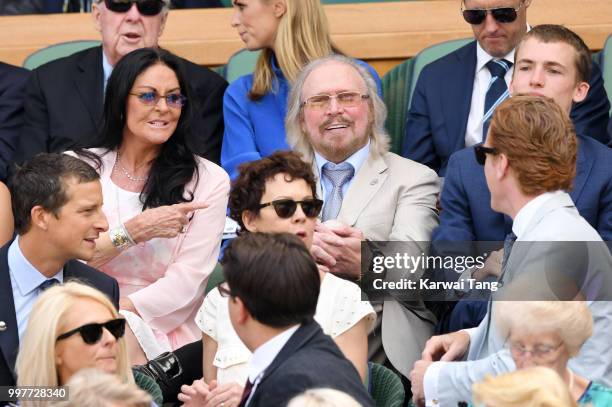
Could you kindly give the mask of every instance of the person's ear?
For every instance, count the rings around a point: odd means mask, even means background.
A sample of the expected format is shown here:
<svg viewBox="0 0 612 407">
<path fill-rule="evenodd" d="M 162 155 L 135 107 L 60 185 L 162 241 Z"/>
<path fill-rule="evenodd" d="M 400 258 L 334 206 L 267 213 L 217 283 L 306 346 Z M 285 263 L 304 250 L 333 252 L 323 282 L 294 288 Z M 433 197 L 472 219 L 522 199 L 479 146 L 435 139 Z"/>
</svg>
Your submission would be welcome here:
<svg viewBox="0 0 612 407">
<path fill-rule="evenodd" d="M 50 217 L 55 216 L 52 212 L 48 211 L 41 206 L 36 204 L 31 210 L 30 214 L 30 218 L 31 225 L 36 227 L 42 230 L 48 230 Z"/>
<path fill-rule="evenodd" d="M 235 316 L 236 314 L 236 322 L 237 322 L 242 325 L 246 323 L 251 317 L 250 314 L 242 300 L 238 297 L 232 297 L 231 300 L 235 302 L 236 311 Z"/>
<path fill-rule="evenodd" d="M 523 0 L 524 7 L 527 8 L 530 6 L 531 2 L 531 0 Z"/>
<path fill-rule="evenodd" d="M 273 12 L 275 17 L 279 19 L 285 15 L 287 7 L 285 1 L 286 0 L 277 0 L 273 5 Z"/>
<path fill-rule="evenodd" d="M 579 82 L 576 87 L 573 95 L 572 100 L 575 104 L 581 102 L 585 100 L 588 94 L 590 87 L 589 83 L 585 82 Z"/>
<path fill-rule="evenodd" d="M 242 221 L 247 231 L 252 232 L 258 232 L 256 218 L 257 220 L 257 215 L 252 212 L 249 210 L 244 210 L 241 215 Z"/>
<path fill-rule="evenodd" d="M 500 180 L 504 178 L 508 174 L 509 170 L 509 164 L 507 156 L 502 153 L 497 155 L 495 160 L 494 161 L 495 173 L 498 180 Z"/>
<path fill-rule="evenodd" d="M 94 22 L 94 26 L 96 30 L 96 31 L 101 32 L 102 28 L 101 23 L 101 16 L 102 10 L 99 8 L 101 7 L 99 3 L 94 2 L 92 5 L 92 9 L 91 14 Z"/>
</svg>

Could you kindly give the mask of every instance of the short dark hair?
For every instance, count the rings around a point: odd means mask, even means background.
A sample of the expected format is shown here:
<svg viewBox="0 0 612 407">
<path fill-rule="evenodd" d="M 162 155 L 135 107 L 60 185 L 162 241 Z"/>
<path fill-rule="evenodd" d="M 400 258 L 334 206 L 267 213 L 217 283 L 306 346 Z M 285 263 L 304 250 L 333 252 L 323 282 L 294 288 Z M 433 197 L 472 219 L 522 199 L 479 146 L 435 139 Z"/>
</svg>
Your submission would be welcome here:
<svg viewBox="0 0 612 407">
<path fill-rule="evenodd" d="M 515 53 L 516 58 L 518 57 L 520 48 L 528 39 L 533 38 L 544 43 L 564 43 L 569 45 L 574 49 L 575 53 L 574 59 L 576 71 L 576 82 L 589 82 L 592 68 L 592 61 L 590 49 L 578 35 L 564 26 L 552 24 L 544 24 L 533 27 L 529 32 L 527 32 L 519 44 L 516 48 Z"/>
<path fill-rule="evenodd" d="M 160 206 L 192 201 L 193 193 L 185 190 L 185 186 L 194 178 L 199 179 L 198 167 L 191 140 L 194 136 L 192 123 L 194 113 L 197 109 L 197 100 L 193 97 L 181 58 L 161 48 L 142 48 L 133 51 L 122 57 L 113 69 L 107 83 L 101 132 L 91 146 L 104 148 L 111 151 L 118 150 L 122 143 L 124 129 L 127 124 L 127 101 L 135 81 L 146 70 L 156 65 L 162 65 L 171 69 L 175 74 L 179 83 L 181 93 L 187 98 L 187 103 L 182 107 L 176 130 L 168 140 L 162 144 L 159 154 L 153 161 L 149 175 L 139 198 L 143 204 L 143 210 Z M 78 151 L 79 154 L 94 160 L 98 166 L 102 165 L 100 157 L 88 151 Z"/>
<path fill-rule="evenodd" d="M 99 180 L 99 175 L 94 168 L 85 162 L 69 155 L 53 153 L 42 153 L 35 156 L 18 167 L 12 178 L 11 200 L 16 232 L 21 235 L 29 230 L 31 222 L 31 211 L 33 207 L 40 206 L 58 216 L 60 208 L 68 201 L 66 184 L 68 180 L 75 180 L 79 183 L 86 183 Z"/>
<path fill-rule="evenodd" d="M 259 206 L 261 199 L 265 192 L 265 185 L 268 180 L 272 179 L 279 173 L 287 174 L 289 181 L 303 179 L 311 189 L 313 197 L 316 197 L 316 181 L 310 165 L 304 162 L 297 153 L 289 151 L 276 151 L 270 156 L 254 161 L 245 163 L 239 166 L 239 174 L 232 184 L 228 205 L 231 218 L 238 222 L 243 231 L 246 230 L 242 220 L 242 213 L 247 210 L 255 215 L 259 213 Z"/>
<path fill-rule="evenodd" d="M 246 233 L 233 240 L 225 250 L 222 262 L 225 280 L 229 286 L 231 296 L 240 298 L 253 318 L 263 324 L 271 327 L 280 328 L 313 320 L 316 309 L 321 283 L 316 263 L 300 238 L 290 234 L 278 234 Z"/>
</svg>

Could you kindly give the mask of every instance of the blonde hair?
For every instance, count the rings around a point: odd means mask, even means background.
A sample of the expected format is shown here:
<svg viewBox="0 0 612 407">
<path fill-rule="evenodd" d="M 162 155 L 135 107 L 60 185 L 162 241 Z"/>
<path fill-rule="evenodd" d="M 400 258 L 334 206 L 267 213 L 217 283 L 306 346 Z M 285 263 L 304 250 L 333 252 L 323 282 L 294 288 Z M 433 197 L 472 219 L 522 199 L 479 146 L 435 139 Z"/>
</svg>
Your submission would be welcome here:
<svg viewBox="0 0 612 407">
<path fill-rule="evenodd" d="M 593 330 L 593 320 L 592 315 L 585 301 L 498 301 L 494 303 L 495 309 L 495 319 L 499 332 L 503 337 L 507 337 L 511 334 L 530 335 L 539 335 L 545 333 L 554 333 L 560 337 L 568 351 L 570 357 L 577 355 L 581 347 L 592 334 Z"/>
<path fill-rule="evenodd" d="M 493 377 L 487 377 L 483 382 L 475 383 L 472 387 L 474 403 L 478 406 L 495 407 L 577 407 L 566 384 L 556 372 L 549 368 L 543 367 L 534 367 Z"/>
<path fill-rule="evenodd" d="M 306 65 L 297 78 L 288 98 L 285 126 L 287 141 L 293 150 L 301 154 L 306 162 L 312 162 L 314 158 L 314 152 L 309 135 L 304 132 L 302 124 L 303 120 L 302 95 L 304 85 L 309 75 L 316 69 L 328 63 L 335 62 L 349 65 L 357 72 L 364 82 L 368 96 L 367 102 L 370 108 L 371 125 L 370 129 L 370 153 L 375 157 L 379 157 L 389 151 L 390 138 L 385 128 L 385 122 L 387 115 L 387 110 L 384 102 L 378 94 L 377 84 L 368 70 L 354 60 L 343 55 L 333 54 L 313 61 Z"/>
<path fill-rule="evenodd" d="M 287 407 L 361 407 L 362 405 L 349 395 L 341 391 L 328 388 L 319 388 L 317 389 L 310 389 L 291 399 Z"/>
<path fill-rule="evenodd" d="M 326 15 L 320 0 L 257 0 L 267 3 L 271 1 L 283 1 L 287 8 L 279 23 L 274 43 L 274 50 L 267 48 L 262 51 L 258 59 L 253 76 L 253 84 L 248 96 L 252 100 L 258 100 L 273 89 L 273 80 L 274 76 L 271 61 L 273 55 L 275 55 L 279 67 L 289 83 L 293 83 L 301 70 L 307 63 L 317 58 L 331 54 L 335 49 L 331 39 Z"/>
<path fill-rule="evenodd" d="M 67 383 L 68 388 L 69 400 L 53 403 L 52 407 L 78 407 L 82 406 L 93 407 L 107 407 L 112 404 L 117 403 L 122 406 L 139 407 L 151 407 L 151 396 L 132 383 L 123 383 L 114 375 L 109 374 L 96 369 L 83 369 L 74 375 Z"/>
<path fill-rule="evenodd" d="M 119 318 L 119 314 L 108 298 L 101 292 L 87 285 L 72 281 L 64 284 L 51 287 L 39 296 L 31 311 L 26 332 L 25 332 L 16 363 L 17 386 L 60 386 L 56 362 L 56 339 L 65 329 L 66 317 L 69 312 L 75 309 L 77 300 L 89 299 L 97 302 L 107 308 L 114 318 Z M 123 382 L 134 382 L 128 360 L 125 339 L 118 339 L 117 376 Z"/>
</svg>

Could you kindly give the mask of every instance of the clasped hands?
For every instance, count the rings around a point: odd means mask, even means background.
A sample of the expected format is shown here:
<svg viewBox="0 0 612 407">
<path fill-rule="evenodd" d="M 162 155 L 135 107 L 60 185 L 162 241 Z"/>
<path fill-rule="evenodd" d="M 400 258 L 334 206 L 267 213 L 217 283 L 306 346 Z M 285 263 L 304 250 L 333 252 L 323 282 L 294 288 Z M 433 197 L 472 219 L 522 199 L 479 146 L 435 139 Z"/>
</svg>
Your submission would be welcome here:
<svg viewBox="0 0 612 407">
<path fill-rule="evenodd" d="M 241 400 L 243 392 L 243 387 L 234 382 L 230 383 L 226 383 L 219 385 L 216 380 L 211 380 L 209 385 L 202 378 L 193 382 L 191 386 L 185 384 L 181 388 L 181 392 L 178 396 L 178 400 L 184 403 L 183 406 L 188 407 L 234 407 L 238 406 Z"/>
<path fill-rule="evenodd" d="M 361 266 L 361 243 L 364 238 L 363 233 L 359 230 L 334 220 L 323 223 L 318 223 L 315 228 L 311 253 L 315 259 L 320 270 L 326 272 L 330 272 L 337 275 L 355 280 L 360 278 Z"/>
</svg>

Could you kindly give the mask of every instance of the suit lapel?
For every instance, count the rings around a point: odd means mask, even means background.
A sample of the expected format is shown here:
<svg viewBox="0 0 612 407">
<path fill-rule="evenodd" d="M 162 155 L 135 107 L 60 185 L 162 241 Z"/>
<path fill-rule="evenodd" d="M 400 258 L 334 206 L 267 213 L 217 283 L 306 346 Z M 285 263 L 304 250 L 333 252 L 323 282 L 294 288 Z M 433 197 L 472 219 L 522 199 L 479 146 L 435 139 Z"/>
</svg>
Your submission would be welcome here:
<svg viewBox="0 0 612 407">
<path fill-rule="evenodd" d="M 8 264 L 8 248 L 12 242 L 8 242 L 0 251 L 0 297 L 2 300 L 2 306 L 0 306 L 0 321 L 3 321 L 6 328 L 4 331 L 0 331 L 0 344 L 1 352 L 11 370 L 14 370 L 16 356 L 19 344 L 18 329 L 14 305 L 14 301 L 10 279 Z"/>
<path fill-rule="evenodd" d="M 458 50 L 455 55 L 458 60 L 457 64 L 453 65 L 448 80 L 451 85 L 445 87 L 445 95 L 442 101 L 443 116 L 447 118 L 447 134 L 455 144 L 454 152 L 465 147 L 465 136 L 467 124 L 471 103 L 477 58 L 476 51 L 476 42 L 474 41 L 464 47 Z"/>
<path fill-rule="evenodd" d="M 355 225 L 359 216 L 377 194 L 382 187 L 388 175 L 388 167 L 383 157 L 376 157 L 371 153 L 368 158 L 364 163 L 357 173 L 346 194 L 343 199 L 342 206 L 338 215 L 339 220 L 351 226 Z"/>
<path fill-rule="evenodd" d="M 85 53 L 77 63 L 74 76 L 74 82 L 83 103 L 87 109 L 95 129 L 97 128 L 102 116 L 103 108 L 103 79 L 102 56 L 102 46 L 93 48 L 90 52 Z"/>
<path fill-rule="evenodd" d="M 594 161 L 587 159 L 586 154 L 582 145 L 580 136 L 578 139 L 578 152 L 576 170 L 576 175 L 573 182 L 573 187 L 569 195 L 572 197 L 573 202 L 577 203 L 579 199 L 581 193 L 585 185 L 589 175 L 592 169 Z"/>
</svg>

